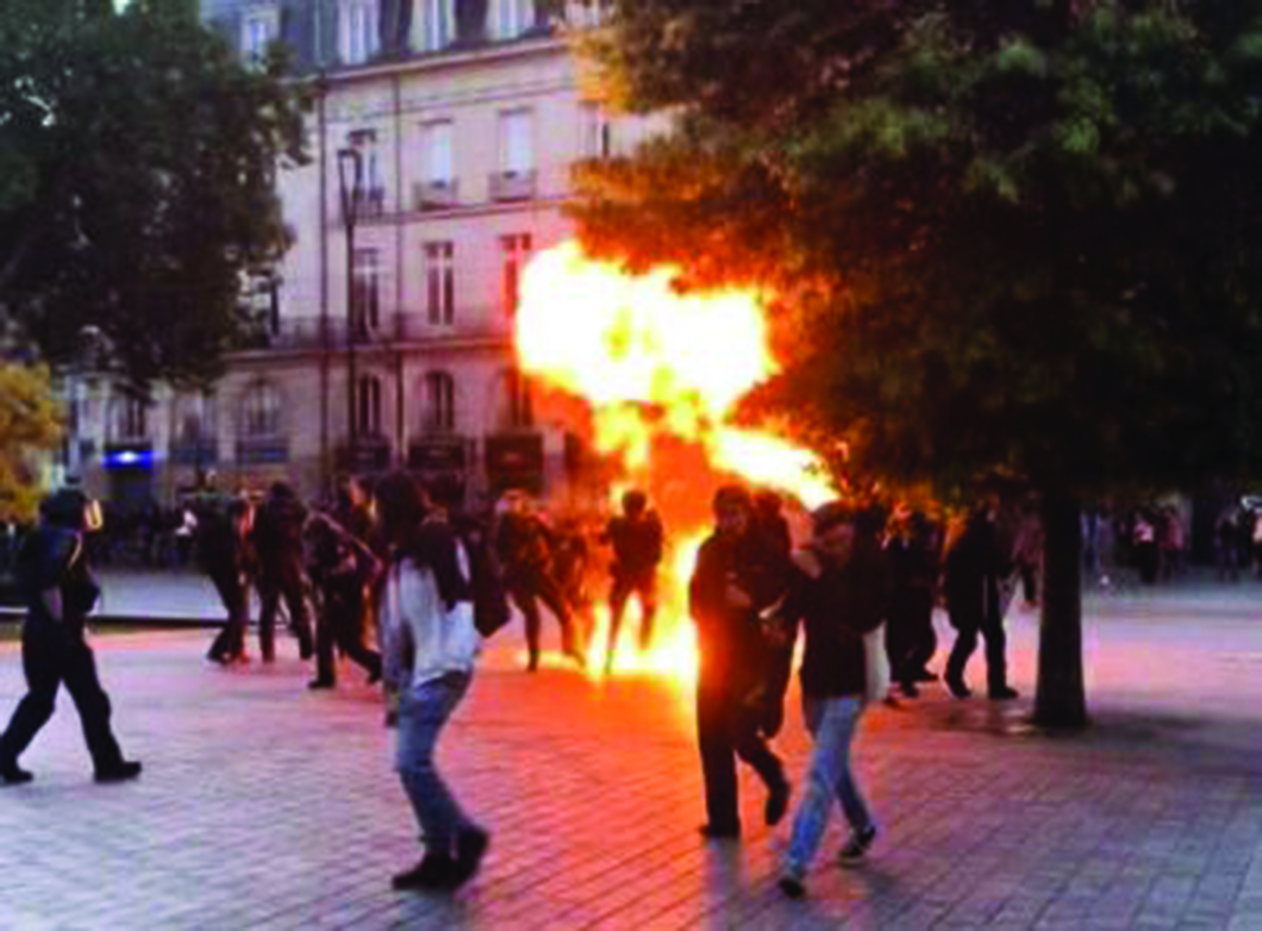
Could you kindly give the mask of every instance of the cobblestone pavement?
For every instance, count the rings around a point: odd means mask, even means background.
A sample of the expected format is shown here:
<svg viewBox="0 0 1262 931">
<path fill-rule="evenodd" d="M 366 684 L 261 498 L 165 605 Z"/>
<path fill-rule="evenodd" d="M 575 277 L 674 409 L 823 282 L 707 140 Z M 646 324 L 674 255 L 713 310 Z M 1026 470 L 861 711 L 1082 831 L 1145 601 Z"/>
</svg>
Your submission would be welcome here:
<svg viewBox="0 0 1262 931">
<path fill-rule="evenodd" d="M 497 641 L 442 746 L 441 763 L 466 806 L 495 833 L 482 874 L 454 899 L 394 893 L 388 877 L 419 856 L 415 825 L 390 764 L 392 735 L 382 727 L 380 702 L 350 669 L 337 693 L 309 693 L 291 640 L 276 666 L 221 670 L 203 662 L 208 632 L 158 632 L 100 638 L 97 655 L 124 748 L 147 766 L 137 783 L 95 786 L 69 697 L 22 762 L 38 776 L 31 785 L 0 789 L 0 929 L 561 928 L 1188 928 L 1262 929 L 1262 614 L 1247 597 L 1093 602 L 1087 638 L 1095 727 L 1083 736 L 1051 738 L 1025 726 L 1030 703 L 952 702 L 934 685 L 919 702 L 875 709 L 866 719 L 857 746 L 857 769 L 883 830 L 866 866 L 842 872 L 830 857 L 843 838 L 834 823 L 803 902 L 785 902 L 774 885 L 787 827 L 761 827 L 762 792 L 743 774 L 745 838 L 740 845 L 704 845 L 694 830 L 703 818 L 689 697 L 670 683 L 647 678 L 591 682 L 575 671 L 549 667 L 534 677 L 519 671 L 516 641 Z M 1034 617 L 1017 613 L 1010 619 L 1014 683 L 1029 695 L 1034 663 Z M 7 715 L 22 691 L 17 647 L 0 645 L 0 715 Z M 795 712 L 778 743 L 800 778 L 807 746 Z"/>
</svg>

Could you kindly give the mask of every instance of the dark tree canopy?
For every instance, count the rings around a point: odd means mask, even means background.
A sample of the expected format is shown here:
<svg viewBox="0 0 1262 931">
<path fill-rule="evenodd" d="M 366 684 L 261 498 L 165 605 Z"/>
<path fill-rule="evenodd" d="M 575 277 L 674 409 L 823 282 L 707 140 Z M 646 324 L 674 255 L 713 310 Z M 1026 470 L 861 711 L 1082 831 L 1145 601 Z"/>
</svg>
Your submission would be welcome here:
<svg viewBox="0 0 1262 931">
<path fill-rule="evenodd" d="M 0 22 L 0 308 L 51 361 L 63 361 L 82 351 L 81 332 L 90 326 L 103 336 L 117 370 L 139 385 L 157 377 L 200 381 L 214 376 L 221 353 L 237 344 L 253 323 L 240 298 L 247 277 L 270 270 L 290 242 L 276 193 L 276 173 L 284 163 L 303 161 L 300 93 L 281 80 L 284 63 L 279 54 L 257 67 L 244 67 L 222 39 L 200 25 L 181 0 L 135 0 L 117 14 L 108 2 L 5 0 Z"/>
<path fill-rule="evenodd" d="M 1083 495 L 1193 487 L 1216 480 L 1247 480 L 1262 474 L 1262 6 L 1258 0 L 855 0 L 617 0 L 611 27 L 584 43 L 598 84 L 624 108 L 670 113 L 677 129 L 627 159 L 589 164 L 579 177 L 585 197 L 575 210 L 586 245 L 636 266 L 669 260 L 683 267 L 687 282 L 758 281 L 775 285 L 782 299 L 776 318 L 787 370 L 762 399 L 826 443 L 845 437 L 859 468 L 891 482 L 931 481 L 943 492 L 959 490 L 980 474 L 1007 473 L 1042 493 L 1048 538 L 1037 718 L 1054 725 L 1083 723 L 1077 502 Z"/>
</svg>

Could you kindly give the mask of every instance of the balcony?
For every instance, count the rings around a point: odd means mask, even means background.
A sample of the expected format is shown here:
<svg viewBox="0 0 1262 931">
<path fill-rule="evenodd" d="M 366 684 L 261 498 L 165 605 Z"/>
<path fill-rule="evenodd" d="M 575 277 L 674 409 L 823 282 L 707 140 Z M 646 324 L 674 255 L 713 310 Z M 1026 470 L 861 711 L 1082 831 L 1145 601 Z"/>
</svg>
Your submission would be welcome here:
<svg viewBox="0 0 1262 931">
<path fill-rule="evenodd" d="M 434 339 L 469 338 L 506 338 L 509 329 L 500 308 L 457 305 L 454 325 L 433 324 L 425 311 L 393 313 L 380 309 L 378 326 L 360 332 L 354 341 L 356 346 L 365 348 Z M 344 315 L 325 319 L 318 317 L 285 317 L 277 330 L 267 334 L 262 343 L 252 348 L 276 351 L 338 351 L 347 348 L 347 322 Z"/>
<path fill-rule="evenodd" d="M 536 196 L 537 182 L 537 170 L 532 169 L 523 171 L 505 171 L 493 172 L 489 177 L 489 197 L 492 202 L 508 202 L 530 200 Z"/>
<path fill-rule="evenodd" d="M 218 444 L 215 437 L 202 437 L 200 438 L 183 438 L 172 441 L 169 454 L 171 463 L 178 466 L 199 467 L 216 466 L 218 462 Z"/>
<path fill-rule="evenodd" d="M 236 462 L 242 466 L 253 466 L 288 463 L 289 457 L 289 445 L 288 438 L 283 436 L 268 436 L 264 437 L 245 437 L 238 440 L 236 450 Z"/>
<path fill-rule="evenodd" d="M 386 214 L 386 193 L 384 187 L 379 186 L 361 190 L 355 213 L 355 222 L 361 222 L 382 219 Z M 339 210 L 340 216 L 338 221 L 344 224 L 346 220 L 345 214 Z"/>
<path fill-rule="evenodd" d="M 413 186 L 413 206 L 416 211 L 449 210 L 459 205 L 458 182 L 454 179 L 415 182 Z"/>
</svg>

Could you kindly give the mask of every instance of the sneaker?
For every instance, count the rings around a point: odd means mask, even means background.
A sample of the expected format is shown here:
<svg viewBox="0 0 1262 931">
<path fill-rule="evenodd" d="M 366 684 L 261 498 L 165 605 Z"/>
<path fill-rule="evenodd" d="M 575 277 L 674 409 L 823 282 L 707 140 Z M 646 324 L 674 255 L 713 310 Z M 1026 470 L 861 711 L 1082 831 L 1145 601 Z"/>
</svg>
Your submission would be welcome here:
<svg viewBox="0 0 1262 931">
<path fill-rule="evenodd" d="M 457 855 L 451 877 L 451 889 L 459 888 L 475 876 L 490 844 L 490 835 L 485 831 L 475 827 L 459 836 L 456 843 Z"/>
<path fill-rule="evenodd" d="M 785 896 L 791 899 L 800 899 L 804 897 L 806 893 L 806 889 L 801 878 L 790 872 L 782 876 L 778 882 L 779 888 Z"/>
<path fill-rule="evenodd" d="M 946 678 L 946 685 L 953 696 L 958 699 L 966 699 L 971 697 L 972 693 L 962 679 Z"/>
<path fill-rule="evenodd" d="M 775 826 L 782 820 L 787 812 L 791 791 L 791 787 L 787 780 L 781 777 L 780 782 L 770 788 L 765 809 L 765 821 L 768 826 Z"/>
<path fill-rule="evenodd" d="M 862 831 L 852 832 L 849 840 L 839 853 L 839 860 L 843 866 L 856 863 L 863 859 L 868 849 L 874 841 L 877 835 L 876 825 L 870 825 Z"/>
<path fill-rule="evenodd" d="M 1013 700 L 1019 698 L 1019 693 L 1014 689 L 1009 686 L 1005 685 L 990 689 L 988 695 L 990 700 L 1001 701 Z"/>
<path fill-rule="evenodd" d="M 708 840 L 718 840 L 739 839 L 741 832 L 740 824 L 732 825 L 717 825 L 708 823 L 701 826 L 698 830 L 702 837 Z"/>
<path fill-rule="evenodd" d="M 16 785 L 28 783 L 34 779 L 33 774 L 20 768 L 15 762 L 0 766 L 0 783 L 8 785 Z"/>
<path fill-rule="evenodd" d="M 97 769 L 95 773 L 95 781 L 99 783 L 115 783 L 130 780 L 139 776 L 142 770 L 142 764 L 137 761 L 127 761 L 123 760 L 109 767 Z"/>
<path fill-rule="evenodd" d="M 449 856 L 438 856 L 427 854 L 413 869 L 395 875 L 391 881 L 392 888 L 399 891 L 414 890 L 436 890 L 449 888 L 457 863 Z"/>
</svg>

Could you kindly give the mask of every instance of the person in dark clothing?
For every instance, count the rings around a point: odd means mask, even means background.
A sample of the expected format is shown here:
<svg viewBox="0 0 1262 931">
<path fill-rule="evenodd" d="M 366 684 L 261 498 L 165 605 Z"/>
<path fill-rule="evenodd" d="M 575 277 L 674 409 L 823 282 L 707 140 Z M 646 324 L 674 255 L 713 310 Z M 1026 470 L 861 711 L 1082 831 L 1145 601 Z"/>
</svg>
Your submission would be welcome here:
<svg viewBox="0 0 1262 931">
<path fill-rule="evenodd" d="M 384 566 L 364 542 L 325 515 L 314 515 L 307 523 L 305 531 L 308 543 L 308 573 L 321 603 L 316 625 L 316 647 L 317 675 L 308 685 L 313 689 L 327 689 L 336 686 L 335 647 L 367 671 L 369 685 L 379 681 L 382 673 L 381 654 L 365 646 L 363 620 L 367 593 Z"/>
<path fill-rule="evenodd" d="M 595 601 L 591 594 L 590 577 L 593 570 L 592 549 L 589 545 L 588 533 L 581 519 L 575 516 L 569 516 L 560 521 L 553 537 L 552 550 L 554 575 L 565 599 L 572 611 L 572 621 L 576 626 L 574 635 L 577 646 L 582 650 L 588 644 L 595 625 Z"/>
<path fill-rule="evenodd" d="M 657 573 L 663 554 L 663 528 L 657 513 L 648 507 L 647 497 L 639 490 L 629 490 L 622 497 L 623 514 L 609 521 L 602 540 L 613 547 L 614 557 L 611 567 L 610 622 L 605 671 L 612 672 L 617 643 L 627 603 L 632 594 L 637 595 L 641 606 L 640 651 L 646 651 L 650 648 L 657 605 Z"/>
<path fill-rule="evenodd" d="M 207 658 L 221 664 L 248 661 L 245 644 L 245 633 L 249 618 L 249 576 L 252 564 L 252 556 L 249 542 L 252 514 L 249 501 L 237 498 L 229 503 L 223 516 L 204 515 L 199 525 L 200 547 L 203 564 L 228 613 L 227 623 L 213 642 Z"/>
<path fill-rule="evenodd" d="M 551 540 L 548 528 L 532 509 L 528 500 L 523 498 L 516 501 L 502 517 L 496 534 L 495 549 L 502 566 L 505 586 L 525 619 L 529 655 L 528 671 L 536 671 L 539 663 L 541 623 L 538 601 L 542 600 L 556 618 L 561 629 L 563 652 L 581 665 L 585 663 L 585 657 L 575 640 L 570 608 L 552 572 Z"/>
<path fill-rule="evenodd" d="M 769 826 L 778 823 L 786 813 L 790 790 L 780 761 L 758 733 L 765 711 L 766 691 L 765 644 L 758 614 L 777 598 L 774 573 L 768 570 L 775 563 L 764 539 L 752 528 L 752 505 L 748 492 L 736 485 L 719 489 L 713 503 L 717 529 L 701 546 L 690 585 L 690 613 L 696 624 L 700 657 L 697 698 L 697 723 L 708 819 L 700 830 L 707 838 L 736 838 L 740 833 L 736 771 L 737 756 L 754 768 L 768 789 L 765 817 Z"/>
<path fill-rule="evenodd" d="M 308 511 L 287 484 L 279 482 L 273 485 L 267 498 L 259 508 L 254 521 L 253 542 L 259 568 L 258 585 L 261 606 L 259 624 L 260 651 L 264 662 L 273 662 L 275 657 L 275 621 L 282 597 L 289 612 L 291 628 L 298 638 L 301 659 L 309 659 L 314 651 L 306 604 L 306 581 L 303 570 L 303 529 Z"/>
<path fill-rule="evenodd" d="M 790 644 L 796 639 L 799 624 L 805 628 L 805 648 L 800 676 L 804 719 L 815 744 L 804 794 L 794 822 L 781 888 L 791 898 L 805 894 L 803 882 L 825 833 L 834 799 L 839 802 L 851 829 L 851 838 L 841 852 L 843 862 L 862 859 L 878 831 L 850 770 L 850 747 L 867 699 L 867 656 L 864 637 L 887 619 L 890 602 L 890 580 L 886 553 L 882 552 L 877 536 L 849 507 L 837 502 L 815 512 L 813 545 L 799 556 L 798 570 L 777 616 Z"/>
<path fill-rule="evenodd" d="M 779 495 L 769 490 L 763 490 L 753 496 L 753 529 L 762 539 L 768 563 L 769 589 L 775 591 L 778 599 L 787 589 L 793 576 L 792 539 L 789 524 L 782 512 L 783 501 Z M 792 673 L 793 646 L 782 639 L 772 638 L 767 645 L 767 692 L 761 727 L 764 736 L 774 737 L 783 726 L 784 701 Z"/>
<path fill-rule="evenodd" d="M 28 692 L 20 702 L 0 740 L 0 782 L 13 785 L 30 781 L 34 777 L 18 766 L 18 759 L 54 712 L 56 692 L 63 683 L 75 702 L 98 782 L 116 782 L 139 776 L 142 764 L 125 759 L 110 726 L 111 704 L 98 679 L 93 652 L 85 639 L 86 619 L 101 593 L 92 576 L 83 545 L 89 503 L 80 492 L 63 491 L 44 502 L 42 526 L 26 536 L 18 557 L 19 577 L 27 609 L 22 635 L 22 658 Z"/>
<path fill-rule="evenodd" d="M 887 550 L 892 581 L 891 602 L 886 634 L 886 642 L 892 678 L 910 698 L 918 695 L 917 683 L 937 679 L 926 667 L 936 652 L 937 640 L 932 618 L 939 567 L 936 543 L 932 525 L 925 515 L 916 511 L 890 541 Z"/>
<path fill-rule="evenodd" d="M 953 696 L 966 699 L 971 693 L 964 681 L 965 666 L 976 648 L 979 633 L 985 637 L 989 698 L 996 700 L 1014 699 L 1019 695 L 1006 683 L 1006 643 L 1000 598 L 1000 581 L 1008 575 L 1008 561 L 999 550 L 994 523 L 986 510 L 977 510 L 969 517 L 963 533 L 947 555 L 945 581 L 949 619 L 957 631 L 957 637 L 948 661 L 945 680 Z"/>
</svg>

